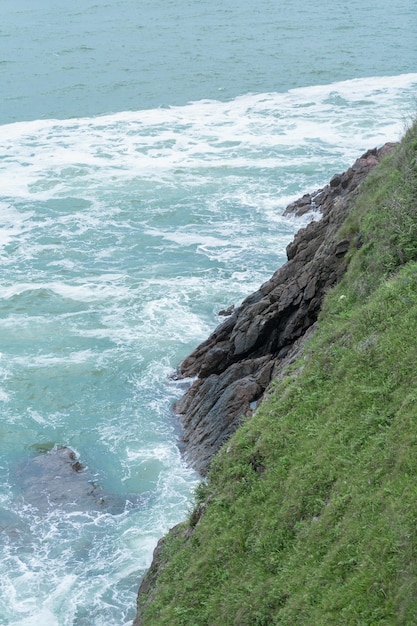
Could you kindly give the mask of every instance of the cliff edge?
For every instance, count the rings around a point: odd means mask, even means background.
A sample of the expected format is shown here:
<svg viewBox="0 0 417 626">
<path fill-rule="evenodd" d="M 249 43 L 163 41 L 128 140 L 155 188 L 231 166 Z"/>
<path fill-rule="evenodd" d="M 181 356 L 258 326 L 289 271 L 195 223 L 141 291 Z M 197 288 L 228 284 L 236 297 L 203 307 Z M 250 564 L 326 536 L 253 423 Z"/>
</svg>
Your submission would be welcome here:
<svg viewBox="0 0 417 626">
<path fill-rule="evenodd" d="M 301 215 L 311 210 L 321 215 L 321 219 L 312 222 L 297 233 L 293 241 L 287 248 L 287 262 L 257 291 L 246 298 L 218 328 L 181 363 L 178 374 L 181 378 L 196 377 L 195 381 L 175 406 L 183 428 L 183 440 L 186 458 L 190 465 L 203 475 L 207 473 L 211 460 L 221 446 L 237 428 L 244 417 L 250 415 L 257 406 L 270 383 L 288 363 L 298 355 L 305 337 L 311 332 L 326 292 L 340 280 L 346 268 L 344 257 L 350 245 L 349 240 L 337 234 L 348 214 L 352 201 L 365 177 L 394 146 L 386 143 L 382 148 L 367 151 L 343 174 L 333 176 L 329 184 L 311 195 L 307 194 L 287 207 L 285 214 Z M 355 244 L 361 246 L 360 235 Z"/>
</svg>

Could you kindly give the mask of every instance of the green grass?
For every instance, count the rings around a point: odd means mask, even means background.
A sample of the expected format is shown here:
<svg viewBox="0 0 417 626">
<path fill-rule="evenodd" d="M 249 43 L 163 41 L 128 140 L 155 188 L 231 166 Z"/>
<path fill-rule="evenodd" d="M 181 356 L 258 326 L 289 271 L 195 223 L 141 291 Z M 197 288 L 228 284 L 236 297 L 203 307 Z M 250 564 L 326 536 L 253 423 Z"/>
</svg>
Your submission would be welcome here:
<svg viewBox="0 0 417 626">
<path fill-rule="evenodd" d="M 169 559 L 158 579 L 155 596 L 144 612 L 144 624 L 151 626 L 240 626 L 417 625 L 417 161 L 417 129 L 415 124 L 407 133 L 395 155 L 389 157 L 368 179 L 342 232 L 352 240 L 348 271 L 340 284 L 327 297 L 319 322 L 319 329 L 288 376 L 277 384 L 254 416 L 239 429 L 214 460 L 208 482 L 201 484 L 196 493 L 197 504 L 207 502 L 206 511 L 189 534 L 194 515 L 166 539 L 165 556 Z M 364 245 L 358 249 L 355 245 L 359 232 Z"/>
</svg>

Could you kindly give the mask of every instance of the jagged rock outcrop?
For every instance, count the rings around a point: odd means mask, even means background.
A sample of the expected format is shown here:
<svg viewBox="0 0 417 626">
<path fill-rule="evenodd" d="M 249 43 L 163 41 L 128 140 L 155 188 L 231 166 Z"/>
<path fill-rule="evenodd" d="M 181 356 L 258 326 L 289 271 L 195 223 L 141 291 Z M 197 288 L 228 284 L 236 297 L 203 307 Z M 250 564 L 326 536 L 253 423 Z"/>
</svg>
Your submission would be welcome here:
<svg viewBox="0 0 417 626">
<path fill-rule="evenodd" d="M 257 291 L 246 298 L 215 331 L 181 363 L 178 374 L 180 378 L 195 377 L 194 382 L 175 406 L 183 427 L 183 438 L 186 460 L 203 475 L 207 472 L 211 460 L 222 444 L 236 429 L 243 418 L 255 408 L 271 381 L 300 350 L 305 337 L 316 321 L 325 293 L 340 280 L 345 270 L 345 256 L 352 242 L 337 235 L 340 227 L 347 217 L 352 200 L 359 186 L 371 169 L 393 148 L 394 144 L 387 144 L 380 149 L 369 150 L 341 175 L 335 175 L 327 186 L 313 194 L 307 194 L 286 209 L 285 214 L 301 215 L 312 210 L 321 213 L 321 219 L 300 230 L 287 248 L 288 261 Z"/>
</svg>

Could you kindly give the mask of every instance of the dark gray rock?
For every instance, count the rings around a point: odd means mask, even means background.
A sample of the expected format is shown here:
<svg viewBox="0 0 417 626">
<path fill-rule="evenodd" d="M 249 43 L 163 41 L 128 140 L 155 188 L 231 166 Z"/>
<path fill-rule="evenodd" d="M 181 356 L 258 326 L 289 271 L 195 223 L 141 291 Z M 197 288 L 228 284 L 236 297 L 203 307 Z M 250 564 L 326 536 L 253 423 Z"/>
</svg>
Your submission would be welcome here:
<svg viewBox="0 0 417 626">
<path fill-rule="evenodd" d="M 205 378 L 198 378 L 189 390 L 176 405 L 176 411 L 182 415 L 182 422 L 184 429 L 184 437 L 185 455 L 188 461 L 196 470 L 204 474 L 212 457 L 221 445 L 237 428 L 243 415 L 249 414 L 270 383 L 275 360 L 267 356 L 256 359 L 247 359 L 231 365 L 221 374 L 212 374 Z"/>
</svg>

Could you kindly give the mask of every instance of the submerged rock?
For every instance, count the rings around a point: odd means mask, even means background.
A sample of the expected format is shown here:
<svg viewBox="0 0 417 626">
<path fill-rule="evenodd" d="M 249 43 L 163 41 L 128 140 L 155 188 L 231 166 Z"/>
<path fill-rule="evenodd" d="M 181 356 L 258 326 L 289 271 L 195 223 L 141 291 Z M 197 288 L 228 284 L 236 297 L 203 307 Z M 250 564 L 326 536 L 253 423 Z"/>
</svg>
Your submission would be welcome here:
<svg viewBox="0 0 417 626">
<path fill-rule="evenodd" d="M 65 446 L 56 446 L 48 451 L 41 451 L 19 465 L 14 475 L 14 482 L 24 503 L 31 505 L 41 512 L 54 508 L 61 508 L 67 511 L 100 511 L 115 514 L 121 513 L 125 510 L 128 503 L 137 506 L 141 501 L 138 496 L 126 498 L 106 492 L 98 485 L 94 476 L 79 460 L 74 450 Z"/>
</svg>

